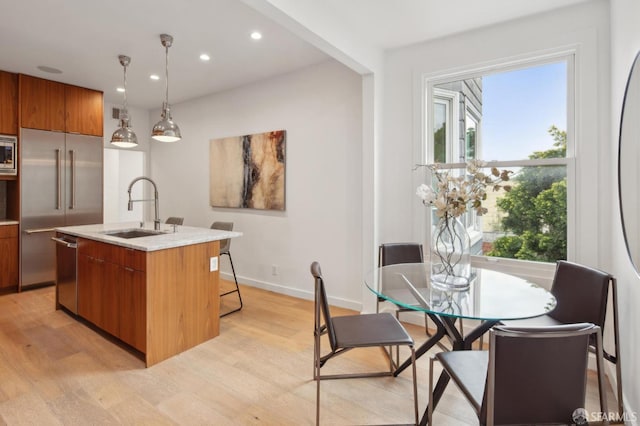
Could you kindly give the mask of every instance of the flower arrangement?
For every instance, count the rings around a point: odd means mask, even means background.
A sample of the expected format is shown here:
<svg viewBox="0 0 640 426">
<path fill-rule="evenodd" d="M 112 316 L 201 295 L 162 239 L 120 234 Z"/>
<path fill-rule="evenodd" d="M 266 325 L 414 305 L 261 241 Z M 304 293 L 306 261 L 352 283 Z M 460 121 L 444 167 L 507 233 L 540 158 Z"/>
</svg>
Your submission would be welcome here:
<svg viewBox="0 0 640 426">
<path fill-rule="evenodd" d="M 482 205 L 487 197 L 487 187 L 491 187 L 495 191 L 503 189 L 507 192 L 511 190 L 511 186 L 502 183 L 510 181 L 510 175 L 514 172 L 507 170 L 500 170 L 492 166 L 490 175 L 485 174 L 482 170 L 486 165 L 482 160 L 472 160 L 467 163 L 466 172 L 458 176 L 452 176 L 449 170 L 443 170 L 439 164 L 424 166 L 429 168 L 438 181 L 435 191 L 430 185 L 422 184 L 417 188 L 416 195 L 422 199 L 423 204 L 435 207 L 438 218 L 458 217 L 465 213 L 469 206 L 480 216 L 488 212 L 487 208 Z"/>
</svg>

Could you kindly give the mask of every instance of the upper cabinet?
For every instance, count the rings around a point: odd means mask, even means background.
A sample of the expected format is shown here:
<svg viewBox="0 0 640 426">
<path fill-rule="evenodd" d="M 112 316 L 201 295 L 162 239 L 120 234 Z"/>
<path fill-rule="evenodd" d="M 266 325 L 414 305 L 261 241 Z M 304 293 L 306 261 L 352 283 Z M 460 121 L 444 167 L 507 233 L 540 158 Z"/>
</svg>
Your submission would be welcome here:
<svg viewBox="0 0 640 426">
<path fill-rule="evenodd" d="M 61 83 L 34 77 L 24 75 L 20 75 L 21 127 L 65 132 L 65 85 Z"/>
<path fill-rule="evenodd" d="M 18 135 L 18 75 L 0 70 L 0 134 L 14 135 Z"/>
<path fill-rule="evenodd" d="M 21 127 L 28 128 L 83 134 L 95 136 L 103 136 L 103 96 L 102 92 L 24 75 L 20 76 Z"/>
<path fill-rule="evenodd" d="M 67 133 L 76 133 L 97 136 L 103 136 L 103 94 L 102 92 L 75 86 L 65 85 L 65 92 L 66 112 L 65 119 Z"/>
</svg>

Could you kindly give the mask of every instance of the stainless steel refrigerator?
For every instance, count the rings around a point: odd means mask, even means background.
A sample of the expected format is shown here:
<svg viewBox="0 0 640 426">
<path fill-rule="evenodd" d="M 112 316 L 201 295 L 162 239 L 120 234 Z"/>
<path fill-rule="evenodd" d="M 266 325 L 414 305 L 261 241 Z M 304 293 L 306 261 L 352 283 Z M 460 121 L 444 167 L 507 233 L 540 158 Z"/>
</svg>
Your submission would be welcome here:
<svg viewBox="0 0 640 426">
<path fill-rule="evenodd" d="M 55 227 L 99 223 L 103 222 L 103 139 L 98 137 L 28 129 L 21 129 L 19 174 L 20 178 L 21 206 L 20 233 L 20 283 L 21 289 L 55 282 L 56 258 L 55 244 L 51 239 L 55 234 Z"/>
</svg>

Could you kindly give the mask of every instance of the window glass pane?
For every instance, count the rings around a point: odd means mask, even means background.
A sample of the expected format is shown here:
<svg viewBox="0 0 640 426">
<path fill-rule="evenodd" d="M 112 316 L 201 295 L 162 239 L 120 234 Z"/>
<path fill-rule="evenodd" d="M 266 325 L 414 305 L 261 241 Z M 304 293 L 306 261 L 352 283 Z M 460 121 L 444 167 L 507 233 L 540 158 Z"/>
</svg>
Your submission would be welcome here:
<svg viewBox="0 0 640 426">
<path fill-rule="evenodd" d="M 492 74 L 483 77 L 482 120 L 483 142 L 481 157 L 486 161 L 515 160 L 530 158 L 532 152 L 550 150 L 553 143 L 548 136 L 549 129 L 553 126 L 565 130 L 567 129 L 567 66 L 564 61 L 512 71 Z"/>
<path fill-rule="evenodd" d="M 457 93 L 467 107 L 463 114 L 466 119 L 464 128 L 459 130 L 464 135 L 448 135 L 455 140 L 465 140 L 465 150 L 458 155 L 451 153 L 446 162 L 463 162 L 476 157 L 485 161 L 504 161 L 528 159 L 533 152 L 547 151 L 554 146 L 548 134 L 551 128 L 567 129 L 567 65 L 565 61 L 546 64 L 510 71 L 488 74 L 478 77 L 438 84 L 434 88 Z M 441 107 L 436 101 L 434 108 L 434 131 L 446 128 L 442 122 Z M 441 143 L 436 141 L 433 146 L 435 162 L 443 162 Z M 469 114 L 470 107 L 479 112 L 477 117 Z M 445 116 L 451 126 L 454 118 L 450 116 Z M 482 133 L 482 144 L 478 144 L 478 136 Z M 558 157 L 560 152 L 546 154 Z"/>
<path fill-rule="evenodd" d="M 567 258 L 566 234 L 567 230 L 567 181 L 566 166 L 539 166 L 511 169 L 516 172 L 511 181 L 512 191 L 487 191 L 487 198 L 483 204 L 488 209 L 488 213 L 482 216 L 482 242 L 474 246 L 474 254 L 529 260 L 549 262 Z"/>
<path fill-rule="evenodd" d="M 477 129 L 478 127 L 476 119 L 471 115 L 467 113 L 466 116 L 466 132 L 465 136 L 466 154 L 466 160 L 476 159 L 477 133 Z"/>
<path fill-rule="evenodd" d="M 447 124 L 447 107 L 446 103 L 436 102 L 434 106 L 434 161 L 442 163 L 446 162 L 446 156 L 447 136 L 446 132 Z"/>
</svg>

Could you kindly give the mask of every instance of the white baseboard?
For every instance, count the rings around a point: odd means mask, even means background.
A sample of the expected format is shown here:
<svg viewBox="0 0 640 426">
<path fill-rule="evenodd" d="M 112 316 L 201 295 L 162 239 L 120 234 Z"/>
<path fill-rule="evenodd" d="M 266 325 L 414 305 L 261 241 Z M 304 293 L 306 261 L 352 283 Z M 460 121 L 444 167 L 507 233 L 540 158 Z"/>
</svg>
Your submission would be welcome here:
<svg viewBox="0 0 640 426">
<path fill-rule="evenodd" d="M 313 291 L 313 282 L 311 276 L 309 280 L 310 289 L 307 291 L 269 282 L 252 279 L 242 276 L 236 275 L 239 283 L 243 285 L 246 285 L 257 288 L 307 300 L 313 300 L 314 296 Z M 362 303 L 360 303 L 344 299 L 332 297 L 329 296 L 329 303 L 332 305 L 349 309 L 359 312 L 362 310 Z M 220 272 L 220 278 L 230 281 L 233 281 L 233 274 L 224 272 Z"/>
</svg>

